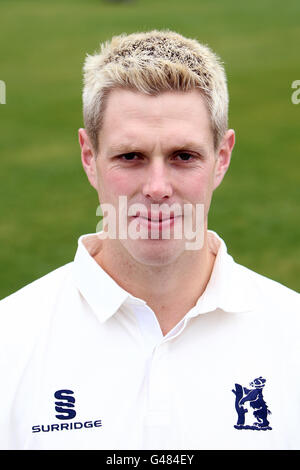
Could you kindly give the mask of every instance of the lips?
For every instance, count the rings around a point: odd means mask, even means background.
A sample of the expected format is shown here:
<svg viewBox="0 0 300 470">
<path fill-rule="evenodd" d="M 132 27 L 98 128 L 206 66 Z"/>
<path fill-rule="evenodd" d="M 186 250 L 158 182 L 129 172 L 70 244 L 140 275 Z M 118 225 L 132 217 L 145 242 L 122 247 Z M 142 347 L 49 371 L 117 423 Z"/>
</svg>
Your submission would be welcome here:
<svg viewBox="0 0 300 470">
<path fill-rule="evenodd" d="M 174 213 L 171 212 L 171 213 L 166 214 L 162 212 L 156 213 L 151 213 L 151 211 L 147 212 L 149 213 L 143 213 L 137 212 L 137 214 L 133 217 L 137 218 L 138 217 L 141 219 L 151 222 L 156 222 L 154 223 L 163 222 L 169 220 L 173 220 L 175 216 L 174 217 Z"/>
<path fill-rule="evenodd" d="M 150 213 L 152 212 L 144 213 L 140 213 L 136 212 L 138 213 L 132 217 L 138 224 L 141 229 L 151 234 L 150 238 L 152 239 L 154 233 L 159 234 L 159 235 L 154 237 L 155 239 L 159 238 L 159 240 L 164 233 L 166 235 L 162 238 L 169 238 L 169 230 L 174 227 L 177 221 L 179 221 L 179 216 L 176 216 L 171 212 L 167 214 L 162 212 L 158 213 Z M 164 231 L 167 230 L 167 232 Z"/>
</svg>

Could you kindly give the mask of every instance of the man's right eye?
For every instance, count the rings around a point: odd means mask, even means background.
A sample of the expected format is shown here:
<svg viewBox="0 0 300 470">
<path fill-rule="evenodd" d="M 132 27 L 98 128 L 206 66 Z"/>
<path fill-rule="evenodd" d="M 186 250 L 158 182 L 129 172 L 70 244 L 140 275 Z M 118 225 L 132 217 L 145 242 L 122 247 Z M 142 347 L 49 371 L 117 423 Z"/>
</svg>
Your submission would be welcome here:
<svg viewBox="0 0 300 470">
<path fill-rule="evenodd" d="M 122 160 L 128 161 L 132 161 L 136 159 L 134 158 L 139 156 L 134 152 L 130 152 L 132 153 L 128 153 L 120 155 L 119 158 Z"/>
</svg>

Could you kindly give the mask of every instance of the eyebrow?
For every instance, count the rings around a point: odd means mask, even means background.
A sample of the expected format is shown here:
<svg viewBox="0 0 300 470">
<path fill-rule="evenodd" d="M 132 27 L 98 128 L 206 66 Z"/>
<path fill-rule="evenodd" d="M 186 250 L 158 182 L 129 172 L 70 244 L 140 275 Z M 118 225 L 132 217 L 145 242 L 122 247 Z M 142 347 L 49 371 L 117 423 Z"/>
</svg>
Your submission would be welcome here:
<svg viewBox="0 0 300 470">
<path fill-rule="evenodd" d="M 204 156 L 207 154 L 207 150 L 203 144 L 191 141 L 183 141 L 171 146 L 168 150 L 169 153 L 173 153 L 177 151 L 184 150 L 189 150 L 197 152 Z M 145 152 L 140 145 L 136 145 L 132 142 L 128 142 L 128 144 L 124 143 L 112 145 L 108 148 L 108 153 L 116 155 L 121 154 L 130 153 L 135 151 L 136 152 L 144 153 Z"/>
<path fill-rule="evenodd" d="M 125 144 L 127 143 L 123 143 L 121 144 L 111 145 L 108 149 L 108 153 L 115 154 L 129 153 L 136 150 L 141 147 L 132 143 Z"/>
</svg>

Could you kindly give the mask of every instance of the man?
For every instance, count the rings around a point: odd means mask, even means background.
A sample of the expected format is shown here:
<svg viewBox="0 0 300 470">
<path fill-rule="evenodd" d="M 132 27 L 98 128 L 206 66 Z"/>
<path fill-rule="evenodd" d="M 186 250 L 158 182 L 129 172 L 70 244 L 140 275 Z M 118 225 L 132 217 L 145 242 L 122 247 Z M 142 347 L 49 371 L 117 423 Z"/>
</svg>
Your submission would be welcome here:
<svg viewBox="0 0 300 470">
<path fill-rule="evenodd" d="M 2 383 L 1 392 L 1 448 L 25 449 L 295 449 L 300 447 L 300 404 L 299 297 L 297 293 L 234 262 L 219 236 L 206 227 L 213 192 L 221 182 L 228 168 L 235 138 L 234 130 L 227 128 L 228 99 L 225 72 L 218 57 L 207 47 L 171 31 L 152 31 L 115 37 L 85 62 L 83 101 L 85 129 L 79 129 L 82 163 L 90 183 L 97 190 L 103 211 L 104 230 L 80 237 L 75 260 L 27 286 L 1 302 Z"/>
</svg>

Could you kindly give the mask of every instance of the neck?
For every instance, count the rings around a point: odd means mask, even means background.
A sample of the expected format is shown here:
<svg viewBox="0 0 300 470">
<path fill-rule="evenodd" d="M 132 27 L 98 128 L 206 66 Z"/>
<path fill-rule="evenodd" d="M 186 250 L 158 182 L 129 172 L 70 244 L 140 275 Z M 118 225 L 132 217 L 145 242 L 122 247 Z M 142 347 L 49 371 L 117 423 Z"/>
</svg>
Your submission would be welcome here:
<svg viewBox="0 0 300 470">
<path fill-rule="evenodd" d="M 169 265 L 161 266 L 148 266 L 137 263 L 133 258 L 117 256 L 107 244 L 103 243 L 102 249 L 94 257 L 98 264 L 125 290 L 134 296 L 143 299 L 154 312 L 164 335 L 176 325 L 195 304 L 204 291 L 210 278 L 214 263 L 215 255 L 209 247 L 207 233 L 201 250 L 187 252 L 184 256 Z"/>
</svg>

